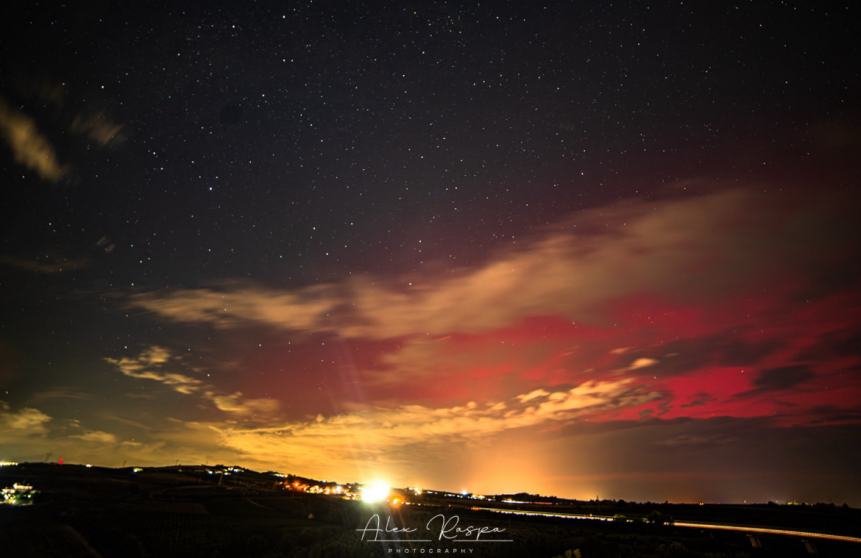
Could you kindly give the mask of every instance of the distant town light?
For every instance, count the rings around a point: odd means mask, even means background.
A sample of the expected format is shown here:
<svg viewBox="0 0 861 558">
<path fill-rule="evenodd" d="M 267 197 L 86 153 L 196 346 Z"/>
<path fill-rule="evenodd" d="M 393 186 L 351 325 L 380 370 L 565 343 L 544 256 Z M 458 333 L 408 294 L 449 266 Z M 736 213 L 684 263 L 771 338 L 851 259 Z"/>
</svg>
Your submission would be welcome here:
<svg viewBox="0 0 861 558">
<path fill-rule="evenodd" d="M 37 491 L 30 485 L 18 483 L 14 483 L 12 487 L 6 487 L 0 490 L 0 504 L 18 506 L 32 504 L 33 496 Z"/>
<path fill-rule="evenodd" d="M 377 503 L 385 501 L 388 499 L 391 489 L 389 484 L 381 480 L 377 480 L 361 488 L 361 500 L 366 503 Z"/>
</svg>

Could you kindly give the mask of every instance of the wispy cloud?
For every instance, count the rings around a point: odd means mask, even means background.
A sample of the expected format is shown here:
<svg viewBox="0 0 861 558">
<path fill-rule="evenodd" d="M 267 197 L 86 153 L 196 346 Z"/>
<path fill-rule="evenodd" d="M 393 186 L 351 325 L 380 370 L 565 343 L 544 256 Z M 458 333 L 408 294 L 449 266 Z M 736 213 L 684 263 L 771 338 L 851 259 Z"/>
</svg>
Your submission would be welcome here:
<svg viewBox="0 0 861 558">
<path fill-rule="evenodd" d="M 54 148 L 50 141 L 40 132 L 33 119 L 13 109 L 4 100 L 0 99 L 0 135 L 5 141 L 11 150 L 16 161 L 20 164 L 36 172 L 43 179 L 54 182 L 62 178 L 65 173 L 65 169 L 59 162 Z"/>
<path fill-rule="evenodd" d="M 637 370 L 653 366 L 659 362 L 655 359 L 651 358 L 642 357 L 634 360 L 631 363 L 628 367 L 628 370 Z"/>
<path fill-rule="evenodd" d="M 844 234 L 857 205 L 835 190 L 822 195 L 792 190 L 781 195 L 779 204 L 763 189 L 734 188 L 651 201 L 629 200 L 575 214 L 514 247 L 501 250 L 474 267 L 420 277 L 366 275 L 341 281 L 285 290 L 246 282 L 129 295 L 124 303 L 169 321 L 208 324 L 234 334 L 249 326 L 289 331 L 295 341 L 294 332 L 335 334 L 357 352 L 370 347 L 349 369 L 373 402 L 397 397 L 425 404 L 449 404 L 478 392 L 497 400 L 583 381 L 636 377 L 640 384 L 670 395 L 650 407 L 651 416 L 764 416 L 777 412 L 760 382 L 787 376 L 759 378 L 759 372 L 797 363 L 795 354 L 835 329 L 857 331 L 858 296 L 851 289 L 861 278 L 861 266 L 846 257 L 861 247 L 855 235 Z M 798 421 L 806 420 L 810 407 L 834 398 L 826 370 L 817 363 L 808 363 L 812 376 L 799 392 L 796 383 L 781 391 L 782 399 L 796 405 Z M 852 379 L 844 390 L 844 398 L 860 389 Z M 218 405 L 227 410 L 235 405 L 223 399 Z M 750 398 L 742 401 L 735 395 L 748 391 Z M 692 389 L 691 380 L 710 387 Z M 316 373 L 333 374 L 321 366 Z"/>
<path fill-rule="evenodd" d="M 807 231 L 832 219 L 846 220 L 845 209 L 834 197 L 827 203 L 801 198 L 779 205 L 758 191 L 734 189 L 685 198 L 652 202 L 629 201 L 595 210 L 581 212 L 516 249 L 500 252 L 479 267 L 436 277 L 406 280 L 369 276 L 297 289 L 279 290 L 248 283 L 145 293 L 129 297 L 128 304 L 179 322 L 207 322 L 221 328 L 235 328 L 252 322 L 295 331 L 334 332 L 346 337 L 382 339 L 413 335 L 442 335 L 454 332 L 478 332 L 498 328 L 528 316 L 553 315 L 580 321 L 601 321 L 606 304 L 645 292 L 671 300 L 710 300 L 821 266 L 833 265 L 833 252 L 854 242 L 843 235 L 826 238 L 833 227 L 821 227 L 816 250 L 799 249 L 812 243 Z"/>
<path fill-rule="evenodd" d="M 201 389 L 203 385 L 202 381 L 186 374 L 161 370 L 171 357 L 168 350 L 159 346 L 152 346 L 136 357 L 106 358 L 106 361 L 116 366 L 122 374 L 132 378 L 150 380 L 164 384 L 178 392 L 184 394 L 194 393 Z"/>
<path fill-rule="evenodd" d="M 33 171 L 46 181 L 56 182 L 68 174 L 70 166 L 60 162 L 55 145 L 51 141 L 45 131 L 40 129 L 33 117 L 17 109 L 0 97 L 0 135 L 11 151 L 17 163 Z M 53 125 L 52 131 L 58 131 L 57 128 L 76 136 L 82 136 L 104 148 L 121 142 L 124 138 L 124 126 L 113 120 L 103 111 L 93 111 L 79 112 L 67 107 L 66 90 L 57 84 L 43 81 L 24 81 L 18 80 L 20 94 L 28 98 L 34 98 L 53 107 L 62 118 L 62 123 Z"/>
<path fill-rule="evenodd" d="M 86 114 L 79 114 L 74 117 L 70 126 L 70 132 L 81 134 L 103 146 L 118 142 L 124 138 L 122 134 L 123 128 L 122 124 L 112 121 L 105 113 L 99 112 Z"/>
<path fill-rule="evenodd" d="M 633 384 L 629 378 L 612 381 L 588 381 L 567 389 L 554 391 L 538 390 L 503 401 L 493 401 L 481 404 L 473 402 L 447 407 L 433 407 L 421 405 L 374 406 L 360 407 L 351 412 L 327 417 L 320 415 L 308 420 L 247 428 L 230 424 L 208 423 L 209 427 L 219 434 L 219 443 L 225 447 L 261 460 L 289 462 L 295 466 L 310 467 L 333 460 L 356 459 L 372 461 L 419 445 L 426 449 L 430 446 L 489 437 L 508 431 L 551 424 L 565 424 L 610 410 L 638 406 L 660 397 L 658 393 L 645 391 Z"/>
<path fill-rule="evenodd" d="M 102 444 L 114 444 L 117 442 L 117 438 L 114 434 L 104 431 L 94 430 L 92 431 L 88 431 L 82 434 L 72 436 L 72 437 L 88 442 L 92 442 Z"/>
<path fill-rule="evenodd" d="M 51 417 L 40 410 L 35 408 L 27 407 L 14 411 L 8 403 L 0 401 L 0 439 L 2 439 L 2 433 L 5 432 L 9 434 L 21 435 L 42 434 L 46 433 L 46 425 L 51 421 Z"/>
<path fill-rule="evenodd" d="M 210 401 L 215 407 L 224 412 L 242 415 L 252 413 L 271 413 L 279 408 L 276 400 L 265 398 L 256 399 L 244 397 L 241 392 L 225 394 L 218 391 L 211 385 L 188 374 L 170 370 L 169 366 L 176 366 L 175 360 L 167 348 L 159 346 L 151 346 L 135 357 L 105 358 L 107 362 L 116 366 L 123 375 L 133 378 L 154 381 L 165 385 L 177 392 L 186 395 L 197 395 Z"/>
<path fill-rule="evenodd" d="M 206 391 L 205 396 L 220 410 L 227 413 L 234 413 L 242 415 L 251 415 L 258 416 L 270 414 L 278 410 L 278 403 L 273 399 L 262 398 L 260 399 L 252 399 L 244 397 L 242 392 L 236 392 L 224 395 L 211 391 Z"/>
</svg>

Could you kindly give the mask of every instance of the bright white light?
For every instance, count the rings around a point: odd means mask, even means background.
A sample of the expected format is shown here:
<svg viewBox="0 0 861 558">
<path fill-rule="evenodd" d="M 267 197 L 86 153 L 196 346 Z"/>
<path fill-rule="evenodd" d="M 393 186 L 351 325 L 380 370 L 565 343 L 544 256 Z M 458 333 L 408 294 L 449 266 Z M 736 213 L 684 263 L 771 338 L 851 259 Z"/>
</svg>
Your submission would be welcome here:
<svg viewBox="0 0 861 558">
<path fill-rule="evenodd" d="M 377 480 L 361 488 L 361 498 L 364 503 L 377 503 L 385 501 L 389 496 L 391 489 L 389 484 L 383 481 Z"/>
</svg>

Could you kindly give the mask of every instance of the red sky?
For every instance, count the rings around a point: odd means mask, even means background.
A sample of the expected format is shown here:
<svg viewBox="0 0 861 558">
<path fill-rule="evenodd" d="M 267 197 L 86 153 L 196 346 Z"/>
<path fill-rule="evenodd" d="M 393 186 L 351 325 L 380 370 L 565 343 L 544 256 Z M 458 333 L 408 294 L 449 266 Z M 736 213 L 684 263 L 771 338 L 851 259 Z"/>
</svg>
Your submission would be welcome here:
<svg viewBox="0 0 861 558">
<path fill-rule="evenodd" d="M 835 500 L 857 498 L 859 488 L 848 463 L 828 447 L 850 443 L 858 430 L 861 384 L 858 332 L 861 316 L 856 264 L 846 259 L 858 250 L 857 240 L 828 224 L 853 218 L 839 191 L 773 190 L 763 185 L 726 187 L 717 183 L 691 193 L 648 200 L 634 198 L 578 213 L 492 253 L 473 267 L 450 267 L 425 275 L 360 276 L 288 290 L 245 281 L 131 294 L 121 304 L 158 324 L 218 342 L 199 345 L 166 340 L 104 355 L 102 379 L 128 398 L 122 411 L 105 404 L 88 418 L 62 419 L 62 402 L 78 397 L 73 393 L 39 392 L 21 408 L 3 407 L 7 440 L 24 457 L 41 451 L 48 436 L 70 459 L 144 463 L 219 461 L 345 480 L 385 476 L 395 483 L 489 492 L 525 490 L 579 497 L 603 496 L 633 499 L 801 499 L 824 495 Z M 157 400 L 164 414 L 151 410 Z"/>
</svg>

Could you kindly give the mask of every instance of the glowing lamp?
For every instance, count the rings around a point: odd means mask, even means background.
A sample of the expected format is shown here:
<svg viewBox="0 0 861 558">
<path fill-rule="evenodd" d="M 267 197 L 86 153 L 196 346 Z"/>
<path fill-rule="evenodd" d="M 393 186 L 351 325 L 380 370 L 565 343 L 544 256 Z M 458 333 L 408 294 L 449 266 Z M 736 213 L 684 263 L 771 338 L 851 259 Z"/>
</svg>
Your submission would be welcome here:
<svg viewBox="0 0 861 558">
<path fill-rule="evenodd" d="M 383 481 L 375 481 L 361 488 L 361 500 L 366 503 L 377 503 L 385 501 L 389 496 L 391 489 L 389 485 Z"/>
</svg>

